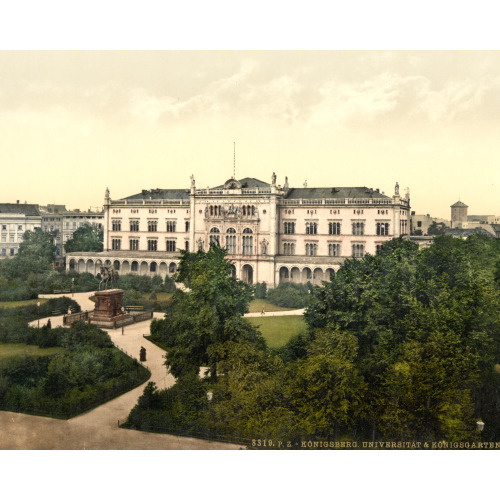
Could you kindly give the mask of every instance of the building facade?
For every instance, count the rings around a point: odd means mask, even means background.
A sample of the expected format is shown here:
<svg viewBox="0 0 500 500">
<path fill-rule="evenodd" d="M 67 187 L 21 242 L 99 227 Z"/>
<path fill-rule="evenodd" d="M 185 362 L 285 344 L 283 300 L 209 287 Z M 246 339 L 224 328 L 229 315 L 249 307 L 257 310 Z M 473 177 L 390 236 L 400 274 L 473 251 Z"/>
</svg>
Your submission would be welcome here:
<svg viewBox="0 0 500 500">
<path fill-rule="evenodd" d="M 67 210 L 65 205 L 48 205 L 39 208 L 42 218 L 42 230 L 51 234 L 53 242 L 56 247 L 56 264 L 63 264 L 65 255 L 64 244 L 73 237 L 73 233 L 79 228 L 86 224 L 101 228 L 103 224 L 103 211 L 82 211 L 78 209 L 72 210 Z"/>
<path fill-rule="evenodd" d="M 364 187 L 290 188 L 286 178 L 283 186 L 277 185 L 274 172 L 270 184 L 253 178 L 231 179 L 214 188 L 197 189 L 192 175 L 190 189 L 162 189 L 144 190 L 140 193 L 118 200 L 112 200 L 107 189 L 104 202 L 104 251 L 100 253 L 76 253 L 67 255 L 66 268 L 98 275 L 101 265 L 113 265 L 119 272 L 167 276 L 176 272 L 181 250 L 206 251 L 213 243 L 225 248 L 232 263 L 234 276 L 251 284 L 264 281 L 270 288 L 287 281 L 319 284 L 339 269 L 345 259 L 376 252 L 381 245 L 392 238 L 405 237 L 409 234 L 410 202 L 408 189 L 405 196 L 400 196 L 398 183 L 392 197 L 387 196 L 377 190 Z"/>
<path fill-rule="evenodd" d="M 41 217 L 38 205 L 28 204 L 27 203 L 21 204 L 18 201 L 16 204 L 4 203 L 0 204 L 0 258 L 12 257 L 17 254 L 20 244 L 23 240 L 23 233 L 28 230 L 33 231 L 38 228 L 41 228 Z"/>
</svg>

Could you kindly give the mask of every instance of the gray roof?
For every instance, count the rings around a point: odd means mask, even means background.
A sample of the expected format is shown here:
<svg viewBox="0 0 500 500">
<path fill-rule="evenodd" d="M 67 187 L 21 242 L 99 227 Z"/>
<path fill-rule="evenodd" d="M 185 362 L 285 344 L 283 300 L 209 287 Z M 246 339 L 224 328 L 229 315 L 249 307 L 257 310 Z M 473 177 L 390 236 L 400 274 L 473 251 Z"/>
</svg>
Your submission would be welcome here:
<svg viewBox="0 0 500 500">
<path fill-rule="evenodd" d="M 454 204 L 450 206 L 452 207 L 469 207 L 466 204 L 460 201 L 458 201 Z"/>
<path fill-rule="evenodd" d="M 189 199 L 189 195 L 190 191 L 186 189 L 153 189 L 149 190 L 142 190 L 142 192 L 122 199 L 125 200 L 149 200 L 166 199 L 170 200 Z"/>
<path fill-rule="evenodd" d="M 249 177 L 238 180 L 242 188 L 251 188 L 264 187 L 262 188 L 270 187 L 270 184 L 262 181 L 255 178 L 247 178 Z M 221 185 L 214 188 L 212 189 L 223 189 L 225 185 Z"/>
<path fill-rule="evenodd" d="M 314 199 L 347 198 L 359 198 L 389 199 L 389 197 L 373 189 L 365 187 L 332 187 L 328 188 L 293 188 L 289 190 L 286 196 L 287 199 Z"/>
<path fill-rule="evenodd" d="M 36 216 L 40 215 L 39 206 L 35 204 L 12 204 L 6 203 L 4 204 L 0 204 L 0 213 L 20 214 L 24 214 L 30 216 Z"/>
<path fill-rule="evenodd" d="M 481 227 L 477 227 L 475 228 L 453 228 L 449 229 L 449 228 L 445 229 L 445 234 L 455 237 L 465 237 L 470 236 L 474 234 L 479 234 L 484 235 L 490 238 L 494 238 L 494 235 L 485 229 Z"/>
</svg>

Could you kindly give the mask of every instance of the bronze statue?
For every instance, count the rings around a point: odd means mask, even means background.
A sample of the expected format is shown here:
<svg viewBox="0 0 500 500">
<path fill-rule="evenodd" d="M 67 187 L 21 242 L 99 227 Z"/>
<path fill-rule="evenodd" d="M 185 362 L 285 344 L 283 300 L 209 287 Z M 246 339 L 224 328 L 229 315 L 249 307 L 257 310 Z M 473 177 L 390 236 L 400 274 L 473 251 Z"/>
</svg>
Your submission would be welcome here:
<svg viewBox="0 0 500 500">
<path fill-rule="evenodd" d="M 99 290 L 101 290 L 101 284 L 104 282 L 106 285 L 106 290 L 108 287 L 108 282 L 111 282 L 111 285 L 117 282 L 119 275 L 118 271 L 109 266 L 101 266 L 100 270 L 101 274 L 101 280 L 99 284 Z"/>
</svg>

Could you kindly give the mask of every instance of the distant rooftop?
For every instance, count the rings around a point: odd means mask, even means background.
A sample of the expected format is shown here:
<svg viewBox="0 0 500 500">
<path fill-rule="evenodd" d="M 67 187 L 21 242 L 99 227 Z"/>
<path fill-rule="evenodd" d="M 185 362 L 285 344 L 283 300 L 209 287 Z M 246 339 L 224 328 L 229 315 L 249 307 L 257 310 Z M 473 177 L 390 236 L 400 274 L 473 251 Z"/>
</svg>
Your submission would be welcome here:
<svg viewBox="0 0 500 500">
<path fill-rule="evenodd" d="M 460 201 L 457 201 L 455 204 L 451 205 L 451 208 L 462 207 L 467 207 L 469 206 L 464 203 Z"/>
<path fill-rule="evenodd" d="M 305 187 L 301 188 L 292 188 L 287 191 L 285 198 L 290 199 L 312 199 L 353 198 L 389 199 L 390 197 L 382 193 L 377 189 L 365 187 Z M 158 189 L 143 190 L 139 193 L 121 199 L 124 200 L 158 200 L 162 199 L 171 200 L 189 200 L 190 189 Z M 255 178 L 249 178 L 248 177 L 235 181 L 243 188 L 269 188 L 270 184 Z M 225 188 L 226 184 L 232 180 L 230 179 L 223 184 L 209 189 L 221 190 Z"/>
<path fill-rule="evenodd" d="M 27 203 L 22 204 L 16 203 L 16 204 L 5 203 L 0 205 L 0 213 L 18 214 L 22 214 L 30 216 L 36 216 L 40 215 L 39 206 L 35 204 L 25 204 Z"/>
<path fill-rule="evenodd" d="M 305 188 L 294 188 L 290 189 L 286 196 L 287 199 L 306 199 L 351 198 L 361 198 L 384 199 L 388 199 L 389 197 L 372 188 L 362 187 L 349 187 L 311 188 L 307 187 Z"/>
</svg>

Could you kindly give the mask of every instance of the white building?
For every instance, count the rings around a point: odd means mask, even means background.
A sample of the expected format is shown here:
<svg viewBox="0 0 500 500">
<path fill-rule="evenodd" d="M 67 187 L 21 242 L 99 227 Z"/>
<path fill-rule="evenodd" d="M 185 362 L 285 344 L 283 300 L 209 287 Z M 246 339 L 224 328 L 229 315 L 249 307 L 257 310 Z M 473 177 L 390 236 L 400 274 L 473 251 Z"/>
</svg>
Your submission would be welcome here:
<svg viewBox="0 0 500 500">
<path fill-rule="evenodd" d="M 350 187 L 290 188 L 286 178 L 283 186 L 277 185 L 274 173 L 270 184 L 253 178 L 238 180 L 231 178 L 222 185 L 213 188 L 197 189 L 192 175 L 190 189 L 157 189 L 147 190 L 120 200 L 112 200 L 106 189 L 104 208 L 104 253 L 67 254 L 66 268 L 98 274 L 102 265 L 112 265 L 122 273 L 171 275 L 175 273 L 180 257 L 179 250 L 207 250 L 211 244 L 217 244 L 227 249 L 236 277 L 250 283 L 265 282 L 271 288 L 284 281 L 321 283 L 340 267 L 346 258 L 363 256 L 367 253 L 375 253 L 378 247 L 390 239 L 409 235 L 410 202 L 408 189 L 404 197 L 400 196 L 398 183 L 393 196 L 386 196 L 377 189 L 362 187 Z"/>
<path fill-rule="evenodd" d="M 17 202 L 16 204 L 4 203 L 0 204 L 0 258 L 11 257 L 15 256 L 23 239 L 24 232 L 28 230 L 33 231 L 37 228 L 41 228 L 41 216 L 37 205 Z"/>
</svg>

